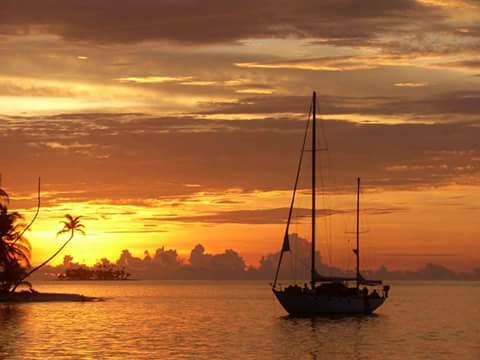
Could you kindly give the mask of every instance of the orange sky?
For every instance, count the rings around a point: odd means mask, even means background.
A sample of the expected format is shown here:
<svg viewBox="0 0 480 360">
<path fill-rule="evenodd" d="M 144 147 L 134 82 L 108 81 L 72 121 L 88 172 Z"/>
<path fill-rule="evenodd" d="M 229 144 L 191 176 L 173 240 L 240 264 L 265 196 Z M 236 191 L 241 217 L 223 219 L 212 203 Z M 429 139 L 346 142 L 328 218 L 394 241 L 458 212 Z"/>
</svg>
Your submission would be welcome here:
<svg viewBox="0 0 480 360">
<path fill-rule="evenodd" d="M 103 256 L 114 258 L 126 247 L 136 255 L 163 246 L 176 249 L 185 257 L 196 243 L 202 243 L 212 253 L 233 247 L 251 264 L 256 264 L 260 256 L 279 249 L 299 152 L 310 93 L 315 89 L 330 151 L 321 158 L 330 207 L 343 213 L 331 217 L 331 237 L 320 231 L 320 247 L 325 261 L 344 268 L 352 263 L 351 236 L 345 233 L 353 225 L 354 182 L 361 175 L 364 185 L 362 221 L 368 222 L 363 254 L 365 267 L 375 268 L 383 264 L 394 269 L 415 269 L 428 262 L 441 263 L 459 271 L 480 266 L 480 232 L 476 221 L 480 211 L 480 105 L 480 26 L 480 6 L 477 1 L 447 0 L 296 1 L 292 2 L 253 1 L 203 2 L 188 0 L 179 2 L 140 0 L 111 3 L 107 1 L 17 0 L 0 3 L 0 168 L 5 189 L 12 194 L 12 207 L 20 209 L 29 217 L 35 204 L 36 177 L 41 175 L 44 207 L 29 237 L 34 247 L 34 263 L 46 256 L 59 242 L 54 235 L 65 212 L 83 216 L 89 235 L 75 240 L 66 253 L 90 263 Z"/>
</svg>

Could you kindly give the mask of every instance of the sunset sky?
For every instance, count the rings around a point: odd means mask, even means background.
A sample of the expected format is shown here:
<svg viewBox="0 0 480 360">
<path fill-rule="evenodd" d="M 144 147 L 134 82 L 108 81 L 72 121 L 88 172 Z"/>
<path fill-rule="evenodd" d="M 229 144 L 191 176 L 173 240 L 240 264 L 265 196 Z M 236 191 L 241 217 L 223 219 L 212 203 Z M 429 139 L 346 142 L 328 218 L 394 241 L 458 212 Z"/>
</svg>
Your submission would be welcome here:
<svg viewBox="0 0 480 360">
<path fill-rule="evenodd" d="M 2 186 L 12 195 L 11 206 L 30 218 L 35 206 L 37 176 L 41 176 L 43 208 L 33 229 L 28 235 L 34 249 L 33 261 L 37 263 L 61 243 L 55 236 L 64 213 L 84 216 L 88 236 L 76 238 L 65 252 L 91 264 L 104 255 L 114 259 L 127 247 L 135 256 L 162 246 L 175 249 L 185 258 L 198 242 L 213 254 L 232 247 L 254 266 L 262 255 L 277 251 L 281 244 L 311 93 L 317 90 L 319 107 L 329 151 L 321 155 L 322 174 L 330 175 L 322 191 L 329 194 L 323 205 L 339 212 L 331 217 L 332 235 L 328 238 L 319 226 L 319 241 L 324 261 L 340 267 L 353 262 L 352 237 L 356 176 L 364 182 L 362 222 L 369 229 L 363 238 L 365 268 L 415 269 L 431 261 L 457 270 L 468 271 L 480 265 L 480 4 L 473 0 L 296 0 L 214 1 L 176 0 L 0 0 L 0 171 L 3 175 Z M 308 207 L 307 199 L 300 199 L 299 206 Z M 306 198 L 307 181 L 301 183 Z"/>
</svg>

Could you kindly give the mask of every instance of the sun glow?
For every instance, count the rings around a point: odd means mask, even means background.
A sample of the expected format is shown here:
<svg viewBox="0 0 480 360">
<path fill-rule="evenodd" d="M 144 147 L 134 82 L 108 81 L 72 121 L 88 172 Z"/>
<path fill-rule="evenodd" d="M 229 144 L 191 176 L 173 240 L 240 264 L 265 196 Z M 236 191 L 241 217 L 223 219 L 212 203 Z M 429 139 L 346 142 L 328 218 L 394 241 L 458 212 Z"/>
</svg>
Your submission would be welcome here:
<svg viewBox="0 0 480 360">
<path fill-rule="evenodd" d="M 248 193 L 234 190 L 226 193 L 211 193 L 201 192 L 183 199 L 161 200 L 150 199 L 146 205 L 115 204 L 107 200 L 79 202 L 63 202 L 43 208 L 35 225 L 28 235 L 34 249 L 33 262 L 38 262 L 53 252 L 61 242 L 55 235 L 59 228 L 59 222 L 66 213 L 82 217 L 82 222 L 86 227 L 87 236 L 78 236 L 53 263 L 59 263 L 67 253 L 88 264 L 93 264 L 102 257 L 116 259 L 124 248 L 140 256 L 145 249 L 154 252 L 160 245 L 178 250 L 181 257 L 188 258 L 190 249 L 200 242 L 213 252 L 223 252 L 225 240 L 246 259 L 247 263 L 255 265 L 262 254 L 267 254 L 278 248 L 283 232 L 291 191 L 254 192 Z M 363 235 L 365 267 L 376 268 L 388 261 L 389 268 L 402 268 L 404 256 L 397 258 L 391 254 L 409 253 L 412 247 L 425 254 L 450 253 L 445 241 L 476 234 L 476 227 L 465 216 L 468 206 L 474 207 L 480 200 L 480 191 L 473 187 L 459 186 L 449 186 L 442 188 L 421 191 L 393 191 L 371 192 L 362 196 L 362 226 L 367 226 L 370 233 Z M 318 221 L 320 228 L 319 247 L 328 265 L 348 266 L 353 238 L 345 235 L 345 228 L 354 228 L 354 193 L 329 194 L 330 202 L 341 213 L 327 218 L 330 229 L 326 234 L 322 218 Z M 450 200 L 452 196 L 459 197 L 469 194 L 469 202 L 461 207 L 445 206 L 441 209 L 451 220 L 462 224 L 462 235 L 453 231 L 431 210 Z M 449 260 L 456 268 L 467 268 L 475 261 L 473 249 L 480 248 L 474 241 L 469 241 L 469 250 L 458 248 Z M 309 229 L 301 224 L 307 220 L 298 217 L 295 231 L 302 237 L 309 238 Z M 301 192 L 297 200 L 298 207 L 308 206 L 310 199 L 308 192 Z M 409 207 L 419 196 L 423 199 L 422 206 Z M 29 219 L 34 209 L 19 209 Z M 435 229 L 423 227 L 425 223 L 436 224 Z M 247 231 L 252 225 L 251 220 L 255 223 L 255 232 Z M 417 243 L 419 238 L 425 239 L 422 244 Z M 462 264 L 460 258 L 469 260 Z M 269 209 L 280 209 L 274 213 Z M 413 228 L 415 237 L 410 236 Z"/>
</svg>

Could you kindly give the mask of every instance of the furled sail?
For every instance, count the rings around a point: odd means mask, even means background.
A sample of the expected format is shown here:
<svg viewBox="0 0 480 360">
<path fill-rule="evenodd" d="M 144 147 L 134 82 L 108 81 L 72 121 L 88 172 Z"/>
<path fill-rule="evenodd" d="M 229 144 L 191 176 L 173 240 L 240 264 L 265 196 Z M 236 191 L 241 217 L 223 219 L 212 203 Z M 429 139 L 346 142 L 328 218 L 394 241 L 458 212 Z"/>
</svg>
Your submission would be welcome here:
<svg viewBox="0 0 480 360">
<path fill-rule="evenodd" d="M 384 283 L 380 280 L 369 280 L 365 279 L 361 274 L 359 276 L 358 283 L 362 285 L 368 285 L 370 286 L 381 285 Z"/>
<path fill-rule="evenodd" d="M 322 275 L 315 271 L 314 276 L 314 281 L 319 282 L 323 282 L 321 281 L 328 282 L 336 282 L 355 281 L 356 279 L 356 277 L 342 277 L 330 276 L 326 276 Z"/>
<path fill-rule="evenodd" d="M 285 252 L 291 251 L 290 250 L 290 244 L 288 234 L 289 233 L 285 234 L 284 241 L 283 240 L 282 250 L 280 251 Z"/>
</svg>

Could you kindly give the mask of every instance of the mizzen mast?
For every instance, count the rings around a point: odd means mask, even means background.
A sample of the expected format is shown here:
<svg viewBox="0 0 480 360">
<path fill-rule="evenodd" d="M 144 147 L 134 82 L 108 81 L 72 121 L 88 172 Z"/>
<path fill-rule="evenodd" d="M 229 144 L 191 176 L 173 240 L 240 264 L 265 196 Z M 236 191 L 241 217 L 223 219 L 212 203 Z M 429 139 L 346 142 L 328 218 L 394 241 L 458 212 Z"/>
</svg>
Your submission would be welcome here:
<svg viewBox="0 0 480 360">
<path fill-rule="evenodd" d="M 312 177 L 311 181 L 312 191 L 312 212 L 311 216 L 312 216 L 311 222 L 312 226 L 311 232 L 312 242 L 311 267 L 311 282 L 312 288 L 314 288 L 316 279 L 315 260 L 315 250 L 316 246 L 315 241 L 316 233 L 315 235 L 316 225 L 316 150 L 317 152 L 316 145 L 316 93 L 314 90 L 313 94 L 312 105 Z"/>
</svg>

